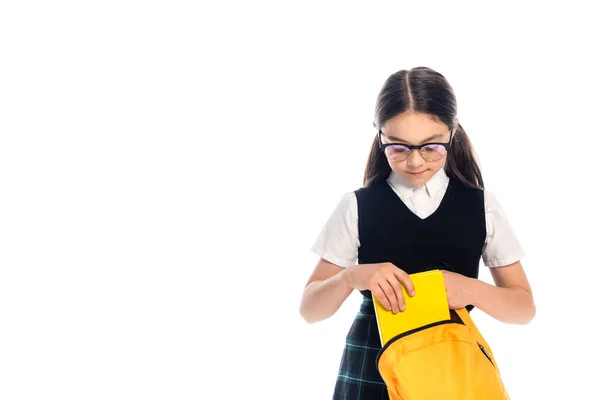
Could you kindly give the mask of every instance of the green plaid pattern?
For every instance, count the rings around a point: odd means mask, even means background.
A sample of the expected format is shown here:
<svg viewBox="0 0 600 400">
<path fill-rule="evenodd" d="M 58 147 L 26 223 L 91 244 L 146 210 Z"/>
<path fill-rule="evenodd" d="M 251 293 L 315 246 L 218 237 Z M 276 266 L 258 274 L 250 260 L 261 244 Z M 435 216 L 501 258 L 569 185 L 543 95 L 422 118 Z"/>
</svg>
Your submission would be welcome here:
<svg viewBox="0 0 600 400">
<path fill-rule="evenodd" d="M 362 304 L 348 333 L 338 372 L 337 381 L 334 389 L 333 400 L 389 400 L 386 386 L 376 368 L 376 358 L 381 346 L 372 298 L 364 296 Z"/>
</svg>

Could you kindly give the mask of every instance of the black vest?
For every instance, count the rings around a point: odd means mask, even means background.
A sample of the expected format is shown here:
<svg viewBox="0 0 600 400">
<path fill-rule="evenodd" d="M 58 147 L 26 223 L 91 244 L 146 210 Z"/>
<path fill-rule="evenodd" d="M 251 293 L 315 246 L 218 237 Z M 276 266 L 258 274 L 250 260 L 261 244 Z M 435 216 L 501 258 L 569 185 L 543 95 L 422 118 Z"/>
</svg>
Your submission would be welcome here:
<svg viewBox="0 0 600 400">
<path fill-rule="evenodd" d="M 484 190 L 468 188 L 452 178 L 437 211 L 423 220 L 412 212 L 385 181 L 355 191 L 358 207 L 358 228 L 360 245 L 358 253 L 358 264 L 390 262 L 409 274 L 428 270 L 434 268 L 443 268 L 474 278 L 478 278 L 479 266 L 486 235 L 484 199 Z M 371 297 L 370 291 L 362 291 L 363 295 Z"/>
</svg>

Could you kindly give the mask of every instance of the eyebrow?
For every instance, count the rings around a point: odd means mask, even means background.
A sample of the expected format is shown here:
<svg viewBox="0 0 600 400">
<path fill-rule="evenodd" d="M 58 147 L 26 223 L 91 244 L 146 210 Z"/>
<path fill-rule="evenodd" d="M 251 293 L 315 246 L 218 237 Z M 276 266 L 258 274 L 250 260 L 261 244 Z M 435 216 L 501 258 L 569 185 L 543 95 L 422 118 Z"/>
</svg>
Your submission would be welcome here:
<svg viewBox="0 0 600 400">
<path fill-rule="evenodd" d="M 426 143 L 432 140 L 437 138 L 441 138 L 445 133 L 440 133 L 431 136 L 423 140 L 421 143 Z M 388 138 L 398 142 L 409 144 L 407 141 L 397 137 L 389 135 L 385 135 L 382 131 L 382 135 L 383 134 L 388 137 Z"/>
</svg>

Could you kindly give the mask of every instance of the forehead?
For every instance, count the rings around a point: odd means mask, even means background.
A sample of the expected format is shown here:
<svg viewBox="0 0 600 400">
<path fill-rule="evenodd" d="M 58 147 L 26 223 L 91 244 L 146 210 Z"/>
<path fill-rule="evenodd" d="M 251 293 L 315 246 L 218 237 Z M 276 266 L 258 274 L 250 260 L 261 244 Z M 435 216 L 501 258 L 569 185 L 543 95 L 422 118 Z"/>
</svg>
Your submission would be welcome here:
<svg viewBox="0 0 600 400">
<path fill-rule="evenodd" d="M 431 116 L 427 114 L 409 112 L 398 115 L 385 122 L 382 128 L 383 134 L 387 136 L 393 136 L 404 140 L 408 142 L 412 142 L 417 143 L 428 137 L 439 134 L 443 134 L 449 131 L 448 126 L 441 122 L 436 120 Z"/>
</svg>

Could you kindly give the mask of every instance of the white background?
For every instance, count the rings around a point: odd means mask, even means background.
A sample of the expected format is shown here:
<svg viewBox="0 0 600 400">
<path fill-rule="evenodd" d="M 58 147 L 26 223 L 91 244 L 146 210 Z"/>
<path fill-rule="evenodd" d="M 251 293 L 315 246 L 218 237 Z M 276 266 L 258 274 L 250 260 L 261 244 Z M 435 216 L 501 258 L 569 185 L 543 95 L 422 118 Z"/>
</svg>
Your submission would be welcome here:
<svg viewBox="0 0 600 400">
<path fill-rule="evenodd" d="M 371 126 L 376 94 L 389 74 L 424 64 L 446 75 L 458 95 L 459 117 L 480 156 L 486 186 L 500 201 L 527 254 L 523 262 L 533 287 L 538 312 L 534 322 L 524 326 L 504 325 L 475 310 L 473 316 L 493 348 L 513 400 L 546 397 L 597 399 L 597 360 L 600 353 L 592 326 L 598 314 L 597 201 L 598 81 L 597 38 L 600 34 L 592 7 L 572 0 L 564 5 L 444 2 L 221 2 L 219 6 L 190 2 L 50 2 L 8 1 L 0 7 L 0 399 L 226 399 L 243 398 L 330 399 L 346 332 L 361 299 L 353 294 L 332 319 L 307 325 L 297 313 L 302 289 L 317 260 L 309 249 L 342 194 L 360 186 L 373 131 Z M 490 281 L 489 271 L 482 267 L 481 278 Z"/>
</svg>

